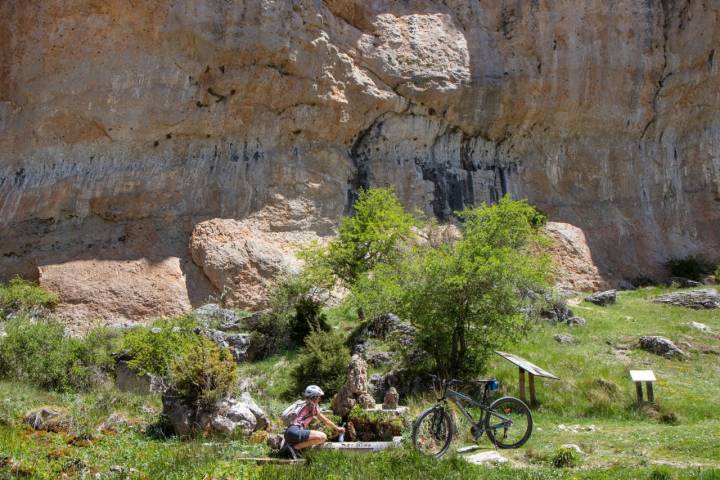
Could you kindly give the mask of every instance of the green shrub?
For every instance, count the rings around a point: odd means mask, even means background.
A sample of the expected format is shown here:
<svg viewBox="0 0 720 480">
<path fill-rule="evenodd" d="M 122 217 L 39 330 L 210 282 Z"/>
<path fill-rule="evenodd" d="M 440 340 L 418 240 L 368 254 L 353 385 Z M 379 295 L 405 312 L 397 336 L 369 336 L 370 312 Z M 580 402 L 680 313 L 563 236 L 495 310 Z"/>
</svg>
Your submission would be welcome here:
<svg viewBox="0 0 720 480">
<path fill-rule="evenodd" d="M 552 465 L 557 468 L 571 468 L 575 467 L 579 465 L 581 461 L 581 457 L 579 453 L 574 449 L 565 447 L 561 447 L 555 451 L 551 461 Z"/>
<path fill-rule="evenodd" d="M 159 320 L 153 323 L 151 327 L 138 327 L 126 333 L 123 338 L 122 351 L 131 359 L 128 363 L 129 367 L 138 371 L 163 376 L 167 375 L 172 359 L 185 351 L 197 336 L 192 330 L 197 326 L 193 316 L 185 315 L 173 319 Z"/>
<path fill-rule="evenodd" d="M 220 348 L 211 340 L 205 337 L 199 336 L 190 345 L 186 350 L 172 360 L 170 366 L 170 376 L 171 388 L 183 401 L 187 405 L 203 409 L 211 406 L 228 394 L 237 382 L 237 365 L 228 349 Z"/>
<path fill-rule="evenodd" d="M 703 275 L 709 274 L 712 270 L 711 266 L 706 261 L 699 257 L 693 256 L 689 256 L 681 259 L 672 259 L 666 263 L 666 265 L 672 276 L 686 278 L 697 281 L 700 281 Z"/>
<path fill-rule="evenodd" d="M 58 298 L 57 294 L 45 290 L 37 285 L 36 283 L 24 280 L 16 276 L 6 284 L 0 284 L 0 318 L 8 312 L 26 310 L 33 306 L 53 307 L 57 302 Z"/>
<path fill-rule="evenodd" d="M 322 388 L 328 398 L 336 393 L 345 382 L 348 365 L 350 361 L 350 353 L 342 336 L 336 333 L 315 331 L 306 337 L 305 344 L 305 350 L 298 359 L 298 363 L 293 371 L 293 376 L 295 383 L 295 393 L 302 392 L 308 384 L 317 384 Z"/>
<path fill-rule="evenodd" d="M 657 465 L 659 466 L 654 466 L 649 475 L 649 480 L 671 480 L 673 477 L 672 469 L 665 465 Z"/>
<path fill-rule="evenodd" d="M 249 356 L 254 360 L 263 359 L 286 350 L 302 346 L 306 337 L 313 331 L 330 331 L 325 314 L 322 311 L 323 304 L 316 293 L 309 278 L 300 275 L 290 277 L 282 281 L 272 293 L 270 303 L 270 311 L 262 316 L 253 328 L 252 349 Z"/>
<path fill-rule="evenodd" d="M 47 389 L 62 391 L 82 390 L 91 387 L 100 376 L 97 374 L 108 373 L 114 364 L 111 355 L 116 337 L 114 333 L 106 329 L 93 330 L 84 338 L 73 338 L 65 335 L 64 328 L 61 324 L 53 320 L 32 321 L 23 315 L 8 322 L 6 326 L 6 335 L 0 343 L 0 376 L 20 380 Z"/>
</svg>

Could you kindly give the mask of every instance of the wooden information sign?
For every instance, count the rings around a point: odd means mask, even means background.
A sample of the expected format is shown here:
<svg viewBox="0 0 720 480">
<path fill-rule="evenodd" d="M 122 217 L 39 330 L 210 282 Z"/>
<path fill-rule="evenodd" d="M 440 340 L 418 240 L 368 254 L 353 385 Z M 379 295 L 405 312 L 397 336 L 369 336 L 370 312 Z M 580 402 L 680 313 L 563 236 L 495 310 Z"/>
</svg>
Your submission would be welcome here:
<svg viewBox="0 0 720 480">
<path fill-rule="evenodd" d="M 559 380 L 559 377 L 539 367 L 525 359 L 516 355 L 499 351 L 494 352 L 520 368 L 519 369 L 519 393 L 520 399 L 526 402 L 525 383 L 525 374 L 528 373 L 528 381 L 530 393 L 530 406 L 537 406 L 537 401 L 535 387 L 535 377 L 538 377 Z"/>
</svg>

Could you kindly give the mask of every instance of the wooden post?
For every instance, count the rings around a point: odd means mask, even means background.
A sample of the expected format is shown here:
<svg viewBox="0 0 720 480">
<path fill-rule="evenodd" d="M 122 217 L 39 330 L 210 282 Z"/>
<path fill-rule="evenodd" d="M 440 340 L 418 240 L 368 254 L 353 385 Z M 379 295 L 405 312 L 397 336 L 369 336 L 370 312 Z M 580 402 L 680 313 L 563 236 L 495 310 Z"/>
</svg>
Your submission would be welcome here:
<svg viewBox="0 0 720 480">
<path fill-rule="evenodd" d="M 525 370 L 521 367 L 519 367 L 519 393 L 520 399 L 524 402 L 526 402 L 525 389 Z"/>
<path fill-rule="evenodd" d="M 643 399 L 642 387 L 642 383 L 640 382 L 635 382 L 636 388 L 637 397 L 638 403 L 642 403 Z"/>
<path fill-rule="evenodd" d="M 647 393 L 647 398 L 650 403 L 654 403 L 654 397 L 653 386 L 651 381 L 647 381 L 646 383 Z"/>
<path fill-rule="evenodd" d="M 534 380 L 535 376 L 529 372 L 528 373 L 529 386 L 530 396 L 530 406 L 534 407 L 537 406 L 537 403 L 535 387 L 535 382 Z"/>
</svg>

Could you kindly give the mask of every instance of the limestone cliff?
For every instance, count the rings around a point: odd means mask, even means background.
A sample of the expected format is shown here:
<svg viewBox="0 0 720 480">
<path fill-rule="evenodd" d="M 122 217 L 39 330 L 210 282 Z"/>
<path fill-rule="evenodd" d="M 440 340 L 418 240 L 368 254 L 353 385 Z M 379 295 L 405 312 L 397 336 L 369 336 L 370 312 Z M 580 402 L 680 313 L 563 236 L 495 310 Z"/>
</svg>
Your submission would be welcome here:
<svg viewBox="0 0 720 480">
<path fill-rule="evenodd" d="M 594 259 L 607 279 L 653 272 L 666 258 L 698 253 L 717 258 L 720 237 L 720 0 L 479 0 L 76 0 L 3 0 L 0 7 L 0 278 L 19 273 L 37 277 L 38 270 L 66 264 L 72 278 L 73 262 L 131 262 L 161 265 L 187 285 L 179 303 L 196 302 L 211 287 L 188 253 L 189 236 L 197 223 L 216 217 L 242 219 L 262 209 L 278 207 L 283 213 L 270 227 L 277 231 L 307 230 L 329 234 L 361 185 L 394 184 L 403 201 L 444 219 L 466 204 L 495 200 L 505 192 L 531 200 L 555 220 L 582 228 Z"/>
</svg>

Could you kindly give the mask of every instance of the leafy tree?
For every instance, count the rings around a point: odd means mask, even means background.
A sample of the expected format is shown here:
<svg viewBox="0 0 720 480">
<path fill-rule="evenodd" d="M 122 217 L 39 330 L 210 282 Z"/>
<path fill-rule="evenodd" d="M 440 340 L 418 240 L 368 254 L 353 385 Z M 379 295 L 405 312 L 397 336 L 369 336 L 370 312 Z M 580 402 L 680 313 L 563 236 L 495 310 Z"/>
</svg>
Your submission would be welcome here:
<svg viewBox="0 0 720 480">
<path fill-rule="evenodd" d="M 307 263 L 307 274 L 318 283 L 333 284 L 335 280 L 339 280 L 346 286 L 350 286 L 363 274 L 370 271 L 376 266 L 382 263 L 391 263 L 399 256 L 401 243 L 412 235 L 412 227 L 417 221 L 405 211 L 391 188 L 362 189 L 354 206 L 353 216 L 343 218 L 339 228 L 338 237 L 325 246 L 308 250 L 303 257 Z"/>
<path fill-rule="evenodd" d="M 482 370 L 489 355 L 503 344 L 519 337 L 528 325 L 523 309 L 527 302 L 525 293 L 544 287 L 550 272 L 550 264 L 546 256 L 537 253 L 544 241 L 534 225 L 538 212 L 525 202 L 512 200 L 506 197 L 494 206 L 485 205 L 459 212 L 464 236 L 454 244 L 435 247 L 417 247 L 395 263 L 378 265 L 370 275 L 358 282 L 353 290 L 353 301 L 372 315 L 393 311 L 412 322 L 417 329 L 416 339 L 420 347 L 429 353 L 429 363 L 426 367 L 446 376 L 469 376 Z"/>
</svg>

